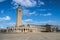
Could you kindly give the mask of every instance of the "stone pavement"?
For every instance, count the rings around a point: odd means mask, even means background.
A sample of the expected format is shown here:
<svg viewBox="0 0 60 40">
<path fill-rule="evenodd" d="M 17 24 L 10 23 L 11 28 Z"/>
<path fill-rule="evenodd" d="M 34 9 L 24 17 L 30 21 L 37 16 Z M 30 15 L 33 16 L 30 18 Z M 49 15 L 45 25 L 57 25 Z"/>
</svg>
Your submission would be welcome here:
<svg viewBox="0 0 60 40">
<path fill-rule="evenodd" d="M 13 34 L 4 34 L 0 33 L 0 40 L 60 40 L 60 33 L 46 33 L 42 32 L 44 33 L 25 33 Z"/>
</svg>

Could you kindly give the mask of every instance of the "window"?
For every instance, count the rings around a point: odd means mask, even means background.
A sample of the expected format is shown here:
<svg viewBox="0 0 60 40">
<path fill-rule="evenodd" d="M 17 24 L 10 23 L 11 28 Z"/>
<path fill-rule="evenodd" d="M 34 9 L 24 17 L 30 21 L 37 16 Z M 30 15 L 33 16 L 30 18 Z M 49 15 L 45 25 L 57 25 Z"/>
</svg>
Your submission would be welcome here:
<svg viewBox="0 0 60 40">
<path fill-rule="evenodd" d="M 21 10 L 18 11 L 21 12 Z"/>
</svg>

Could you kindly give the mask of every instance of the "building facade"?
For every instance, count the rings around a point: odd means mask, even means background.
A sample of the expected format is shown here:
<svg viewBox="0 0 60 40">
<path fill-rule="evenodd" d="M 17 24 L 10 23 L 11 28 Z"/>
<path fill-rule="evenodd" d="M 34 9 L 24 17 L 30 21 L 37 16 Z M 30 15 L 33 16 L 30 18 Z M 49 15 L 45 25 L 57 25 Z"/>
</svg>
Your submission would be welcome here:
<svg viewBox="0 0 60 40">
<path fill-rule="evenodd" d="M 53 33 L 52 29 L 53 31 L 53 27 L 55 32 L 56 30 L 56 28 L 51 26 L 48 26 L 46 25 L 42 27 L 42 26 L 30 25 L 31 24 L 26 25 L 22 25 L 22 10 L 20 4 L 17 9 L 16 18 L 16 27 L 9 27 L 7 28 L 7 32 L 19 32 L 17 33 L 22 32 L 39 32 L 48 31 L 52 31 Z"/>
</svg>

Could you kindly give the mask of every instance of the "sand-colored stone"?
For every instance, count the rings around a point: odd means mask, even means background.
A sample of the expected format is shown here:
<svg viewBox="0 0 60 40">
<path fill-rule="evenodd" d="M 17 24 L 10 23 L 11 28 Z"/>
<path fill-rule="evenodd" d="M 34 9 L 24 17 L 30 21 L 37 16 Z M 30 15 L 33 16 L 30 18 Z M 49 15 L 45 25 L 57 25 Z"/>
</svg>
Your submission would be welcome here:
<svg viewBox="0 0 60 40">
<path fill-rule="evenodd" d="M 0 34 L 0 40 L 60 40 L 60 33 L 46 33 L 42 32 L 44 33 L 25 33 L 13 34 Z"/>
<path fill-rule="evenodd" d="M 22 10 L 20 6 L 18 6 L 16 16 L 16 27 L 20 27 L 18 26 L 22 25 Z"/>
</svg>

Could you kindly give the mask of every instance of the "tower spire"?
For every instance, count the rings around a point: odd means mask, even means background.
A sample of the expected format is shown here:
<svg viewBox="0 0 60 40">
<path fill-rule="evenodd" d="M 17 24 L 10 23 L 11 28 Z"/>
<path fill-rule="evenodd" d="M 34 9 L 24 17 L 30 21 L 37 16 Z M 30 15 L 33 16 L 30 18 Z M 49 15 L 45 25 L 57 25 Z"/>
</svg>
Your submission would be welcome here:
<svg viewBox="0 0 60 40">
<path fill-rule="evenodd" d="M 21 5 L 18 5 L 17 11 L 16 20 L 16 27 L 18 27 L 22 25 L 22 14 Z"/>
<path fill-rule="evenodd" d="M 22 5 L 18 4 L 18 8 L 21 8 L 21 6 Z"/>
</svg>

